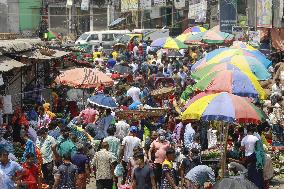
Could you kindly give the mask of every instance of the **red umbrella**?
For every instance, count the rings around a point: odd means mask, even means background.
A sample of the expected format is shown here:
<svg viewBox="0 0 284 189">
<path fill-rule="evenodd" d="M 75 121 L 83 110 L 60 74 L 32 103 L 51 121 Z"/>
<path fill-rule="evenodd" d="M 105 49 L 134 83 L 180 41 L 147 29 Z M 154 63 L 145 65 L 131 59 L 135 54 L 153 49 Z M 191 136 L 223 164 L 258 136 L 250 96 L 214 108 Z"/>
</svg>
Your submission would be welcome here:
<svg viewBox="0 0 284 189">
<path fill-rule="evenodd" d="M 64 71 L 55 79 L 55 83 L 65 85 L 76 88 L 95 88 L 103 84 L 106 86 L 112 86 L 114 83 L 112 79 L 104 73 L 95 69 L 89 68 L 75 68 L 73 69 Z"/>
</svg>

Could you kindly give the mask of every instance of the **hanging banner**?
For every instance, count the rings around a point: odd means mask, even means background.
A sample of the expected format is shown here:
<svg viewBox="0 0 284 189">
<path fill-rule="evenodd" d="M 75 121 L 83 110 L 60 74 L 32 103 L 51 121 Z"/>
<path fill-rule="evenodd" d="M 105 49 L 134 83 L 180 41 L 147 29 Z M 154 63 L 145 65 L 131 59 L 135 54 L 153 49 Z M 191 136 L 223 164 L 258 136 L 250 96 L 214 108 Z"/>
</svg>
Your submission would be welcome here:
<svg viewBox="0 0 284 189">
<path fill-rule="evenodd" d="M 128 12 L 129 11 L 128 4 L 128 0 L 121 0 L 121 12 Z"/>
<path fill-rule="evenodd" d="M 154 0 L 154 6 L 162 7 L 166 6 L 166 2 L 168 1 L 165 0 Z"/>
<path fill-rule="evenodd" d="M 174 0 L 174 5 L 176 9 L 181 9 L 185 8 L 185 0 Z"/>
<path fill-rule="evenodd" d="M 152 6 L 152 1 L 150 0 L 140 0 L 140 6 L 142 10 L 150 10 Z"/>
<path fill-rule="evenodd" d="M 67 0 L 66 5 L 66 7 L 70 9 L 72 7 L 73 3 L 73 1 L 71 0 Z"/>
<path fill-rule="evenodd" d="M 81 10 L 87 11 L 88 9 L 89 11 L 89 0 L 82 0 L 81 6 Z"/>
<path fill-rule="evenodd" d="M 207 3 L 207 0 L 189 0 L 189 7 L 188 18 L 191 19 L 195 20 L 195 22 L 206 22 Z"/>
<path fill-rule="evenodd" d="M 257 27 L 270 28 L 272 28 L 272 0 L 257 0 Z"/>
<path fill-rule="evenodd" d="M 232 27 L 236 25 L 237 25 L 237 0 L 221 0 L 219 1 L 220 11 L 220 30 L 221 32 L 232 33 Z"/>
</svg>

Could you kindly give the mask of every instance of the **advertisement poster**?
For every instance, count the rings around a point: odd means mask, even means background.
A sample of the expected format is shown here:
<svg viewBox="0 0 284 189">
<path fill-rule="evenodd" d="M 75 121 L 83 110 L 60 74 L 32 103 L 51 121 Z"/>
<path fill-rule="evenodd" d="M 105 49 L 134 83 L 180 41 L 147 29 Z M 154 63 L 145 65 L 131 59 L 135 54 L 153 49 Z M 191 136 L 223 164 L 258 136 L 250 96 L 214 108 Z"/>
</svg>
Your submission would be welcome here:
<svg viewBox="0 0 284 189">
<path fill-rule="evenodd" d="M 249 43 L 254 46 L 258 46 L 260 43 L 261 36 L 260 35 L 260 31 L 249 31 Z"/>
<path fill-rule="evenodd" d="M 272 28 L 272 0 L 257 0 L 257 27 Z"/>
<path fill-rule="evenodd" d="M 236 25 L 237 23 L 237 0 L 221 0 L 219 1 L 220 5 L 220 31 L 228 33 L 232 33 L 232 27 Z"/>
<path fill-rule="evenodd" d="M 194 19 L 196 23 L 197 22 L 206 22 L 207 3 L 207 1 L 205 0 L 189 0 L 189 9 L 188 18 L 190 19 Z"/>
<path fill-rule="evenodd" d="M 174 3 L 175 8 L 177 9 L 181 9 L 185 8 L 185 0 L 175 0 Z"/>
<path fill-rule="evenodd" d="M 162 7 L 166 6 L 166 2 L 168 1 L 165 0 L 154 0 L 154 6 Z"/>
</svg>

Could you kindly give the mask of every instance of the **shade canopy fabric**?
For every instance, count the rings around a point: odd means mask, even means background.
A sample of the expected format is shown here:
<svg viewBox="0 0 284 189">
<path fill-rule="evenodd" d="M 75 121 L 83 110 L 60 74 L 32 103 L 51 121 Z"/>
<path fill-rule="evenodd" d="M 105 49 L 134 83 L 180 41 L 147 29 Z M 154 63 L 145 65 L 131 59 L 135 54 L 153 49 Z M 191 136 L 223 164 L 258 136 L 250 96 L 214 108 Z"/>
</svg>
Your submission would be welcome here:
<svg viewBox="0 0 284 189">
<path fill-rule="evenodd" d="M 214 93 L 219 92 L 228 92 L 236 95 L 253 98 L 257 100 L 265 100 L 267 96 L 264 90 L 259 83 L 256 78 L 252 73 L 246 73 L 236 70 L 222 70 L 224 71 L 219 71 L 213 72 L 207 75 L 197 82 L 193 87 L 194 90 L 199 91 L 206 91 Z"/>
<path fill-rule="evenodd" d="M 67 70 L 61 73 L 55 80 L 56 83 L 59 84 L 65 85 L 76 88 L 95 88 L 101 85 L 102 84 L 106 86 L 112 86 L 114 83 L 112 79 L 104 73 L 95 69 L 87 68 L 76 68 L 68 70 Z"/>
<path fill-rule="evenodd" d="M 233 123 L 235 122 L 240 123 L 254 123 L 258 124 L 265 121 L 267 117 L 264 112 L 251 103 L 248 98 L 241 97 L 239 96 L 224 92 L 220 93 L 212 94 L 205 95 L 207 96 L 202 96 L 198 99 L 192 102 L 182 114 L 181 117 L 184 120 L 190 120 L 217 121 L 221 121 Z"/>
<path fill-rule="evenodd" d="M 88 99 L 88 103 L 89 102 L 98 106 L 106 108 L 116 108 L 117 106 L 116 102 L 115 101 L 111 96 L 107 96 L 103 94 L 100 94 L 92 96 Z"/>
<path fill-rule="evenodd" d="M 228 70 L 238 70 L 244 72 L 253 73 L 258 79 L 259 80 L 266 80 L 271 78 L 271 75 L 262 63 L 257 59 L 253 57 L 248 56 L 236 55 L 223 60 L 225 62 L 215 63 L 209 63 L 204 60 L 200 60 L 204 62 L 195 68 L 197 69 L 192 73 L 192 78 L 196 79 L 200 79 L 206 75 L 215 71 Z"/>
</svg>

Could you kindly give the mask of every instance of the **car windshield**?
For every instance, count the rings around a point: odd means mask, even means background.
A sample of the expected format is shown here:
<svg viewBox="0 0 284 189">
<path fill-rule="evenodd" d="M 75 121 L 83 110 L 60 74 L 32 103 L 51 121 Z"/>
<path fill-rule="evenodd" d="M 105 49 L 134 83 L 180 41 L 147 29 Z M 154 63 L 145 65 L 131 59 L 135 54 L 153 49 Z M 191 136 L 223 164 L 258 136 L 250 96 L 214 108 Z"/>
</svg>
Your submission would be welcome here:
<svg viewBox="0 0 284 189">
<path fill-rule="evenodd" d="M 90 35 L 85 33 L 81 35 L 78 40 L 86 40 L 88 37 Z"/>
<path fill-rule="evenodd" d="M 113 41 L 114 39 L 113 34 L 102 34 L 102 41 Z"/>
</svg>

